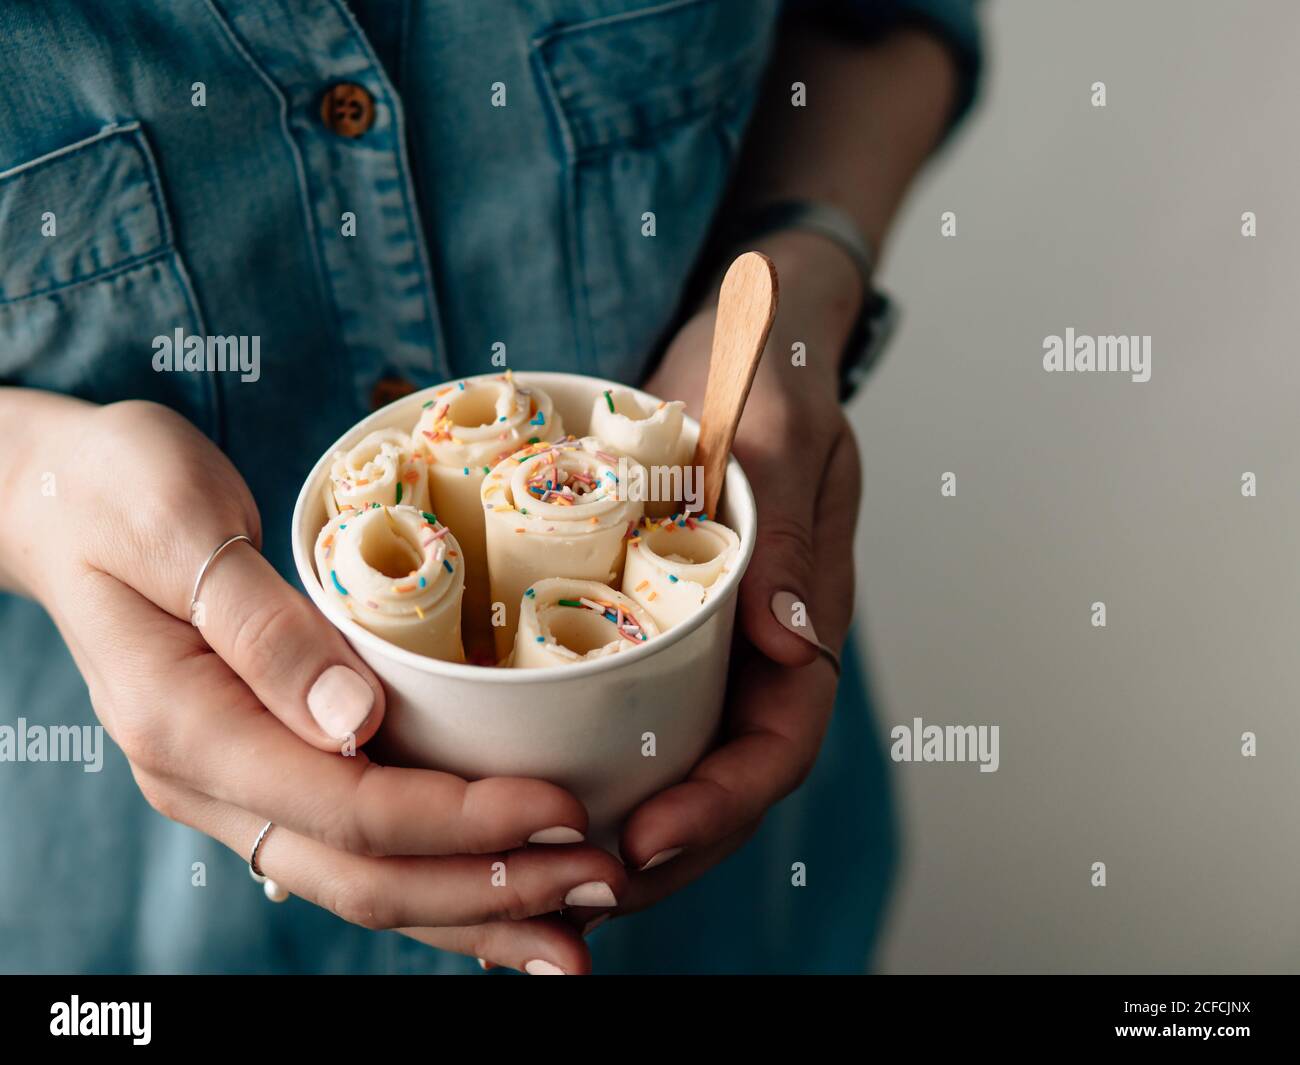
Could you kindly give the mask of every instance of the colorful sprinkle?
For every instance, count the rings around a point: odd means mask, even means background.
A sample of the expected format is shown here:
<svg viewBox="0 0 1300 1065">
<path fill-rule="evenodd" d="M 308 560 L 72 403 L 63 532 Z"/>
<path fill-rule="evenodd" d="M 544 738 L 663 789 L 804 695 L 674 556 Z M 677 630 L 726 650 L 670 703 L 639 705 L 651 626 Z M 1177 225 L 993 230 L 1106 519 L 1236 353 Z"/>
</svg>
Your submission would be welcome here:
<svg viewBox="0 0 1300 1065">
<path fill-rule="evenodd" d="M 395 499 L 395 505 L 400 505 L 402 500 L 403 492 L 403 487 L 401 482 L 399 481 L 396 486 Z"/>
<path fill-rule="evenodd" d="M 447 559 L 443 559 L 443 564 L 446 571 L 450 573 L 453 572 L 453 568 L 451 564 Z"/>
<path fill-rule="evenodd" d="M 335 572 L 332 568 L 330 572 L 332 582 L 337 591 L 343 596 L 349 595 L 345 588 L 340 583 Z"/>
<path fill-rule="evenodd" d="M 603 393 L 607 403 L 610 413 L 615 413 L 615 407 L 610 390 L 607 390 Z"/>
<path fill-rule="evenodd" d="M 677 583 L 680 579 L 676 576 L 671 574 L 667 576 L 671 583 Z"/>
</svg>

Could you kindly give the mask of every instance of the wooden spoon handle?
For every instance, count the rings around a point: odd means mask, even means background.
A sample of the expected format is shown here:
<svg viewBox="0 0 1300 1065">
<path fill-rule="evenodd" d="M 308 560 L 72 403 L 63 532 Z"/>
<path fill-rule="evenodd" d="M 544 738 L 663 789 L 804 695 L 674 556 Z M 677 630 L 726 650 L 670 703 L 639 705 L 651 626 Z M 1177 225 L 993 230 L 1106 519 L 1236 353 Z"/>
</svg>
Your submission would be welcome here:
<svg viewBox="0 0 1300 1065">
<path fill-rule="evenodd" d="M 716 517 L 730 451 L 750 388 L 776 313 L 778 297 L 778 280 L 773 262 L 760 252 L 746 252 L 732 262 L 721 284 L 713 342 L 694 464 L 703 471 L 704 514 Z"/>
</svg>

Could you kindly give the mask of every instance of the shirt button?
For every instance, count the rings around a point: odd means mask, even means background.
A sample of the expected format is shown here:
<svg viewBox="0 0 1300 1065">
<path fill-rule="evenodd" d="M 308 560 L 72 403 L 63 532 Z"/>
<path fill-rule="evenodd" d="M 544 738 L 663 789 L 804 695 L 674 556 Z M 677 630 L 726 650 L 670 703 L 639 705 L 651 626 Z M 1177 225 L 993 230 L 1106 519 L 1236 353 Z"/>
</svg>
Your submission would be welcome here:
<svg viewBox="0 0 1300 1065">
<path fill-rule="evenodd" d="M 405 379 L 396 377 L 385 377 L 376 382 L 371 393 L 371 410 L 377 410 L 415 391 L 416 387 L 413 383 Z"/>
<path fill-rule="evenodd" d="M 374 101 L 370 93 L 360 85 L 349 82 L 340 82 L 328 88 L 322 96 L 320 110 L 321 118 L 326 127 L 342 137 L 359 138 L 372 126 L 375 115 Z"/>
</svg>

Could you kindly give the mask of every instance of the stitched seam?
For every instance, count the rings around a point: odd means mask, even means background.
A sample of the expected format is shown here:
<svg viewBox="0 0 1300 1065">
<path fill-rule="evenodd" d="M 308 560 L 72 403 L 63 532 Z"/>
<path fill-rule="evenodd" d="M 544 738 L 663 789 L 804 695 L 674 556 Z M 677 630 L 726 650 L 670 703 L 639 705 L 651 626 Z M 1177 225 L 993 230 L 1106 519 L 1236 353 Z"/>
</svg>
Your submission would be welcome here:
<svg viewBox="0 0 1300 1065">
<path fill-rule="evenodd" d="M 603 16 L 580 22 L 554 27 L 535 38 L 535 42 L 543 45 L 562 36 L 577 34 L 638 19 L 655 17 L 691 7 L 713 2 L 713 0 L 666 0 L 668 1 L 651 7 Z"/>
<path fill-rule="evenodd" d="M 406 155 L 405 113 L 397 104 L 386 73 L 351 11 L 339 0 L 331 0 L 338 14 L 349 26 L 353 36 L 369 60 L 392 116 L 395 151 L 401 173 L 400 192 L 408 223 L 413 223 L 413 238 L 422 268 L 423 280 L 421 294 L 429 324 L 430 339 L 434 347 L 433 356 L 440 361 L 443 371 L 450 375 L 449 357 L 441 333 L 441 322 L 436 307 L 436 298 L 432 292 L 433 273 L 424 235 L 422 217 L 409 196 L 413 180 L 410 162 Z"/>
<path fill-rule="evenodd" d="M 98 145 L 110 143 L 113 136 L 125 136 L 124 147 L 135 152 L 138 166 L 142 170 L 154 214 L 157 236 L 147 247 L 88 274 L 82 274 L 64 281 L 59 281 L 17 296 L 0 297 L 0 306 L 12 304 L 62 291 L 109 277 L 116 273 L 133 267 L 174 249 L 170 218 L 164 207 L 157 181 L 158 177 L 139 122 L 106 125 L 98 134 L 79 142 L 54 151 L 6 172 L 5 177 L 19 177 L 34 173 L 48 164 L 67 160 Z"/>
<path fill-rule="evenodd" d="M 69 158 L 108 140 L 113 136 L 133 132 L 139 129 L 139 121 L 133 121 L 125 124 L 112 123 L 103 127 L 96 134 L 19 164 L 4 171 L 0 171 L 0 183 L 24 175 L 56 161 Z"/>
<path fill-rule="evenodd" d="M 721 97 L 699 105 L 656 123 L 649 123 L 639 126 L 634 134 L 594 139 L 575 150 L 575 161 L 584 161 L 599 158 L 613 151 L 625 148 L 639 148 L 654 147 L 645 142 L 656 140 L 666 133 L 702 118 L 714 117 L 725 120 L 737 109 L 730 99 Z"/>
<path fill-rule="evenodd" d="M 156 159 L 143 129 L 137 122 L 133 137 L 135 149 L 142 159 L 155 208 L 167 246 L 172 252 L 168 264 L 199 335 L 206 336 L 208 331 L 195 289 L 176 243 L 170 210 L 166 203 Z M 207 375 L 208 413 L 213 434 L 219 437 L 223 427 L 220 420 L 221 400 L 218 380 L 214 375 Z"/>
<path fill-rule="evenodd" d="M 174 249 L 168 263 L 174 278 L 181 291 L 182 297 L 197 328 L 197 335 L 208 337 L 208 329 L 188 272 L 179 253 Z M 221 375 L 204 373 L 201 378 L 206 380 L 209 407 L 208 411 L 211 433 L 219 445 L 224 440 L 224 404 L 221 389 Z"/>
<path fill-rule="evenodd" d="M 559 141 L 561 193 L 561 229 L 564 234 L 570 308 L 580 364 L 583 370 L 591 370 L 595 365 L 594 340 L 585 277 L 585 261 L 582 248 L 577 189 L 577 152 L 567 117 L 557 95 L 541 47 L 534 38 L 530 65 L 547 104 L 546 110 L 550 118 L 548 125 L 552 137 Z"/>
<path fill-rule="evenodd" d="M 174 254 L 174 249 L 168 245 L 123 261 L 90 274 L 16 297 L 0 299 L 0 307 L 9 307 L 31 300 L 68 291 L 106 279 L 158 260 L 168 255 Z"/>
<path fill-rule="evenodd" d="M 256 59 L 237 32 L 212 0 L 202 1 L 237 53 L 248 65 L 278 101 L 280 106 L 280 122 L 283 138 L 293 160 L 300 208 L 304 217 L 307 244 L 310 249 L 320 297 L 335 324 L 335 336 L 341 336 L 341 326 L 332 288 L 327 278 L 315 220 L 312 213 L 304 161 L 289 124 L 289 100 L 277 83 Z"/>
</svg>

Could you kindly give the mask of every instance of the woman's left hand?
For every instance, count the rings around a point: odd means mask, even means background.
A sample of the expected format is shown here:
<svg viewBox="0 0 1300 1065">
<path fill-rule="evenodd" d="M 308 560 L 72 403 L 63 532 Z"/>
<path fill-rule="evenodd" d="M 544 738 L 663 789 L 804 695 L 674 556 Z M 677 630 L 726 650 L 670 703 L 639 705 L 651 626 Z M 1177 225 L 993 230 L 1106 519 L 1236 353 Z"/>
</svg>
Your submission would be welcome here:
<svg viewBox="0 0 1300 1065">
<path fill-rule="evenodd" d="M 769 808 L 800 785 L 813 766 L 832 710 L 837 680 L 834 668 L 818 650 L 819 642 L 839 653 L 849 628 L 854 598 L 853 541 L 860 496 L 860 471 L 856 443 L 838 402 L 838 362 L 861 299 L 861 284 L 848 257 L 821 237 L 790 232 L 758 245 L 776 261 L 780 287 L 780 307 L 732 449 L 751 482 L 759 511 L 755 553 L 739 588 L 739 627 L 721 743 L 696 766 L 687 780 L 648 799 L 628 818 L 620 848 L 631 875 L 630 887 L 620 897 L 619 913 L 644 908 L 695 878 L 747 841 Z M 689 414 L 700 416 L 713 331 L 714 307 L 700 309 L 675 338 L 646 389 L 657 396 L 685 400 Z M 806 360 L 795 358 L 796 344 L 804 345 Z"/>
</svg>

